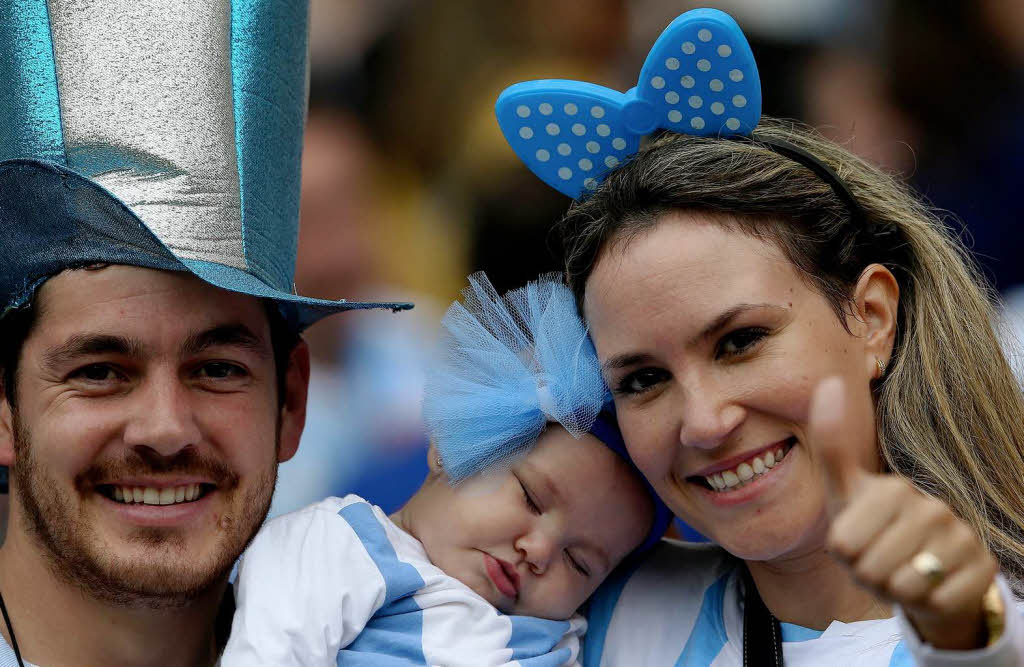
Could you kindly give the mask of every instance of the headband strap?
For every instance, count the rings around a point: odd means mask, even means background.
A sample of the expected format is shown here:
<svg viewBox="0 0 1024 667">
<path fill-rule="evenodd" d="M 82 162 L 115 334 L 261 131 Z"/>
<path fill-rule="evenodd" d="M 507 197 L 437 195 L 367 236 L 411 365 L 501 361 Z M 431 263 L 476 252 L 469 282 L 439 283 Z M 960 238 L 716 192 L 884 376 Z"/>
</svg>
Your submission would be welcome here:
<svg viewBox="0 0 1024 667">
<path fill-rule="evenodd" d="M 755 133 L 748 137 L 731 137 L 740 140 L 746 139 L 763 146 L 808 168 L 827 184 L 847 208 L 854 222 L 863 223 L 867 220 L 867 216 L 860 204 L 847 185 L 832 168 L 809 152 L 791 143 L 778 139 L 766 137 Z"/>
</svg>

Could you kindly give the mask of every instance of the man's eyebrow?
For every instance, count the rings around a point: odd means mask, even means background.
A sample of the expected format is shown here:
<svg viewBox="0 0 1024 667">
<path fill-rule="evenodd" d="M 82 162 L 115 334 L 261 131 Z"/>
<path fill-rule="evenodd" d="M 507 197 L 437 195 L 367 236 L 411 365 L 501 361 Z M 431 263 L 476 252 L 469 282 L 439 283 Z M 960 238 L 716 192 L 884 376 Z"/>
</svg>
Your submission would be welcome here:
<svg viewBox="0 0 1024 667">
<path fill-rule="evenodd" d="M 128 337 L 106 334 L 75 334 L 60 344 L 50 348 L 44 352 L 42 359 L 43 365 L 48 368 L 57 368 L 85 356 L 109 354 L 132 357 L 142 356 L 143 347 L 139 341 Z"/>
<path fill-rule="evenodd" d="M 182 345 L 182 351 L 186 356 L 198 354 L 212 347 L 228 346 L 244 348 L 265 358 L 270 355 L 270 349 L 265 339 L 243 324 L 228 324 L 215 327 L 189 336 Z"/>
</svg>

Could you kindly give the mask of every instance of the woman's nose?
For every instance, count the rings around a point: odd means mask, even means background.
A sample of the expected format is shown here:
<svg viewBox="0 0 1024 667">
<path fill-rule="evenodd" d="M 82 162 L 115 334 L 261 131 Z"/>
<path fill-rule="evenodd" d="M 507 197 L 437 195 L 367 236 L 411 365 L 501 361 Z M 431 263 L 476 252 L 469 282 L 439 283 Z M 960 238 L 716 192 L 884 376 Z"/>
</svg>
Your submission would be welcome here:
<svg viewBox="0 0 1024 667">
<path fill-rule="evenodd" d="M 201 437 L 193 406 L 192 397 L 188 389 L 176 374 L 171 372 L 155 372 L 146 377 L 136 394 L 136 399 L 127 422 L 124 434 L 125 443 L 129 446 L 144 446 L 164 456 L 172 455 L 189 446 L 198 444 Z"/>
<path fill-rule="evenodd" d="M 681 410 L 679 439 L 682 445 L 706 449 L 713 449 L 723 444 L 742 422 L 745 416 L 745 409 L 734 401 L 718 386 L 713 383 L 696 384 L 692 389 L 686 392 Z"/>
</svg>

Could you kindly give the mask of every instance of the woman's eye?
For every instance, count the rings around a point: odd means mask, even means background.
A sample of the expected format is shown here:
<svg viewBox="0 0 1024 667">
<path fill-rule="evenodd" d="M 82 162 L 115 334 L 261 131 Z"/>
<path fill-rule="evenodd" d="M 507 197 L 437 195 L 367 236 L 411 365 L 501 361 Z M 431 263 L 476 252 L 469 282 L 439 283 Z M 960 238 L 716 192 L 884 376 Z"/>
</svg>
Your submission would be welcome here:
<svg viewBox="0 0 1024 667">
<path fill-rule="evenodd" d="M 717 352 L 717 356 L 722 357 L 726 357 L 741 354 L 749 350 L 769 334 L 767 329 L 760 327 L 750 327 L 733 331 L 722 338 L 719 343 Z"/>
<path fill-rule="evenodd" d="M 589 571 L 566 549 L 564 553 L 567 560 L 572 568 L 585 577 L 589 577 L 590 575 Z"/>
<path fill-rule="evenodd" d="M 522 490 L 525 502 L 531 511 L 536 514 L 540 514 L 541 512 L 540 508 L 532 498 L 528 490 L 521 480 L 518 481 Z"/>
<path fill-rule="evenodd" d="M 203 365 L 199 370 L 199 375 L 213 379 L 225 379 L 239 377 L 243 377 L 247 374 L 244 369 L 236 364 L 227 362 L 211 362 Z"/>
<path fill-rule="evenodd" d="M 105 364 L 93 364 L 77 369 L 71 374 L 71 378 L 78 379 L 93 383 L 109 382 L 117 379 L 118 375 L 113 368 Z"/>
<path fill-rule="evenodd" d="M 619 394 L 629 395 L 642 393 L 650 389 L 660 382 L 667 380 L 669 376 L 668 372 L 662 369 L 652 368 L 644 368 L 632 372 L 620 380 L 615 388 L 615 392 Z"/>
</svg>

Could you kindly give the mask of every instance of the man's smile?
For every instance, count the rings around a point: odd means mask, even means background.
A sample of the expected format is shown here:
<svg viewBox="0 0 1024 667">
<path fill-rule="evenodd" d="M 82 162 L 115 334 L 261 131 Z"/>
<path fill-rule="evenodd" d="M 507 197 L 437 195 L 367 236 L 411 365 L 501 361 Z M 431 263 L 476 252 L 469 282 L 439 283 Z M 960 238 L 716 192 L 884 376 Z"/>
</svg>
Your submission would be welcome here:
<svg viewBox="0 0 1024 667">
<path fill-rule="evenodd" d="M 96 488 L 101 494 L 113 500 L 127 504 L 164 505 L 179 504 L 185 502 L 193 502 L 215 488 L 213 484 L 191 483 L 171 486 L 111 485 L 102 485 Z"/>
</svg>

